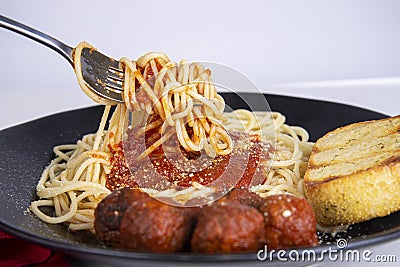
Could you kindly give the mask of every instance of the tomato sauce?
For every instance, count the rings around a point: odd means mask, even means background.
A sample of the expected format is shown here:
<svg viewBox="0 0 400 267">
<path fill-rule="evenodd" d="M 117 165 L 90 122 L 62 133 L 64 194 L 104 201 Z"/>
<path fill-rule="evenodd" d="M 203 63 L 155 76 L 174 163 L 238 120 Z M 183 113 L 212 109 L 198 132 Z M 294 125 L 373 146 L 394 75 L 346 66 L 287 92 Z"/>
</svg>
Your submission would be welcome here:
<svg viewBox="0 0 400 267">
<path fill-rule="evenodd" d="M 258 136 L 234 132 L 229 133 L 234 144 L 234 148 L 231 154 L 224 156 L 218 156 L 214 158 L 209 158 L 205 153 L 195 152 L 188 152 L 179 146 L 177 139 L 173 137 L 143 160 L 138 161 L 137 158 L 152 142 L 147 142 L 154 133 L 148 132 L 144 139 L 135 137 L 137 129 L 133 129 L 128 132 L 128 138 L 113 150 L 114 155 L 111 161 L 111 172 L 108 174 L 106 186 L 111 190 L 124 187 L 145 187 L 159 190 L 163 190 L 167 183 L 172 183 L 177 186 L 182 187 L 188 187 L 194 182 L 204 185 L 208 185 L 220 190 L 233 187 L 240 188 L 247 188 L 252 185 L 260 184 L 265 180 L 267 169 L 267 162 L 273 149 L 271 145 L 263 143 Z"/>
</svg>

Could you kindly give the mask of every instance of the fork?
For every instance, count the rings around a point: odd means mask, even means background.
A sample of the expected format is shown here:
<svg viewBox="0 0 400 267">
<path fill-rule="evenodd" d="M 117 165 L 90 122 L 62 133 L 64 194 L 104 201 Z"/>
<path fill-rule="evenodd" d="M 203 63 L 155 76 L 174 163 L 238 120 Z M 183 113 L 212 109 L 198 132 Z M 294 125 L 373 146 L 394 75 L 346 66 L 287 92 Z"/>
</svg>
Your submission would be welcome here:
<svg viewBox="0 0 400 267">
<path fill-rule="evenodd" d="M 81 67 L 83 80 L 90 89 L 99 97 L 114 102 L 123 102 L 123 91 L 122 84 L 124 80 L 124 71 L 121 69 L 119 61 L 109 57 L 95 50 L 88 48 L 83 48 L 81 55 Z M 52 49 L 64 57 L 72 66 L 74 69 L 74 62 L 72 58 L 74 48 L 40 31 L 4 16 L 0 15 L 0 26 L 34 40 Z"/>
</svg>

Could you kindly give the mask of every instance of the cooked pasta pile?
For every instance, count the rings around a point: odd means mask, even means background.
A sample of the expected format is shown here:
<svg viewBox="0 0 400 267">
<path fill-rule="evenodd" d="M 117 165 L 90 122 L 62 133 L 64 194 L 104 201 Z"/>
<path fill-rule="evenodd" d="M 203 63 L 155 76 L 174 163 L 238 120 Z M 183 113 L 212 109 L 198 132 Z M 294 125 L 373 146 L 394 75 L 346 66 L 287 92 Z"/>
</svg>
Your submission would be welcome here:
<svg viewBox="0 0 400 267">
<path fill-rule="evenodd" d="M 275 151 L 274 156 L 271 161 L 267 163 L 271 168 L 268 173 L 265 183 L 251 187 L 251 190 L 264 197 L 273 194 L 287 193 L 304 197 L 303 184 L 303 177 L 306 170 L 313 143 L 309 141 L 309 137 L 308 133 L 303 127 L 285 125 L 286 119 L 284 115 L 278 112 L 266 112 L 242 110 L 237 110 L 233 112 L 224 114 L 227 119 L 225 125 L 229 130 L 236 131 L 244 131 L 250 133 L 259 134 L 265 142 L 271 142 L 272 139 L 275 146 Z"/>
<path fill-rule="evenodd" d="M 217 93 L 211 78 L 211 72 L 198 63 L 189 63 L 182 61 L 178 64 L 171 62 L 165 54 L 157 53 L 148 53 L 134 62 L 122 57 L 120 61 L 125 72 L 123 76 L 124 104 L 118 104 L 111 115 L 111 103 L 107 100 L 99 100 L 105 107 L 97 132 L 86 135 L 75 144 L 55 146 L 54 151 L 55 157 L 45 169 L 37 185 L 37 193 L 39 200 L 32 202 L 30 209 L 42 220 L 49 223 L 67 223 L 71 230 L 87 230 L 94 231 L 94 211 L 99 201 L 111 192 L 106 186 L 107 176 L 110 172 L 111 160 L 114 148 L 120 144 L 128 127 L 140 127 L 139 134 L 154 132 L 155 141 L 139 158 L 145 157 L 160 146 L 173 135 L 177 137 L 181 146 L 188 151 L 205 151 L 208 156 L 227 155 L 232 151 L 233 144 L 228 131 L 241 131 L 261 135 L 264 141 L 274 144 L 275 152 L 270 161 L 264 164 L 271 166 L 264 184 L 253 186 L 251 190 L 263 196 L 272 194 L 285 193 L 304 196 L 302 179 L 311 149 L 312 143 L 308 142 L 308 134 L 303 128 L 285 125 L 285 116 L 276 112 L 252 112 L 245 110 L 237 110 L 232 113 L 223 113 L 225 105 L 223 98 Z M 212 189 L 196 183 L 183 191 L 169 190 L 159 193 L 149 188 L 144 190 L 155 196 L 164 196 L 179 199 L 184 195 L 198 196 L 202 194 L 212 193 Z M 75 70 L 82 89 L 92 98 L 98 100 L 98 96 L 92 96 L 80 73 L 80 54 L 83 48 L 92 46 L 82 43 L 77 46 L 74 53 Z M 45 206 L 54 207 L 54 215 L 47 213 L 41 208 Z"/>
</svg>

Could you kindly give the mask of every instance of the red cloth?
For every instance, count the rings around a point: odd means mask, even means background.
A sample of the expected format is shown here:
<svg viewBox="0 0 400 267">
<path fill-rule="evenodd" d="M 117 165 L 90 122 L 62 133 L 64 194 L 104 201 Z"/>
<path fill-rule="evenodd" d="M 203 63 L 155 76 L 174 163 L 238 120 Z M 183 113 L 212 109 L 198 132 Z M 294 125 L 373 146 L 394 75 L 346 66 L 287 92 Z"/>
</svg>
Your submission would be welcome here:
<svg viewBox="0 0 400 267">
<path fill-rule="evenodd" d="M 0 231 L 0 267 L 17 267 L 28 266 L 57 267 L 68 267 L 70 266 L 67 260 L 63 255 L 55 253 L 49 249 L 42 247 Z"/>
</svg>

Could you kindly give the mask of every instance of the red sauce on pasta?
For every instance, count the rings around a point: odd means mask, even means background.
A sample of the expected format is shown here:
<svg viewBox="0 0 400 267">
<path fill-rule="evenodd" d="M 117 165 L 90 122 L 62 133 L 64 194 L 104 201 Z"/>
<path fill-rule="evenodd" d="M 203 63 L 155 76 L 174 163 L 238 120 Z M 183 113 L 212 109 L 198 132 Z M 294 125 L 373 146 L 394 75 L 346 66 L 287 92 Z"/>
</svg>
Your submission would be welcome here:
<svg viewBox="0 0 400 267">
<path fill-rule="evenodd" d="M 241 133 L 229 133 L 234 143 L 234 148 L 231 154 L 224 156 L 218 156 L 212 158 L 200 153 L 187 152 L 180 148 L 176 139 L 172 138 L 163 145 L 151 153 L 148 158 L 138 161 L 137 158 L 145 148 L 152 144 L 147 137 L 145 141 L 140 138 L 135 138 L 136 129 L 128 131 L 128 139 L 113 149 L 114 155 L 111 161 L 111 172 L 108 174 L 106 186 L 111 190 L 123 187 L 127 187 L 134 188 L 139 186 L 163 190 L 162 186 L 163 182 L 167 181 L 181 187 L 188 187 L 194 182 L 204 185 L 212 185 L 216 188 L 221 190 L 234 187 L 241 188 L 246 188 L 253 185 L 262 183 L 265 179 L 267 170 L 267 161 L 272 150 L 272 146 L 261 141 L 258 136 Z M 125 155 L 123 147 L 128 151 Z M 145 135 L 151 136 L 152 132 Z"/>
</svg>

